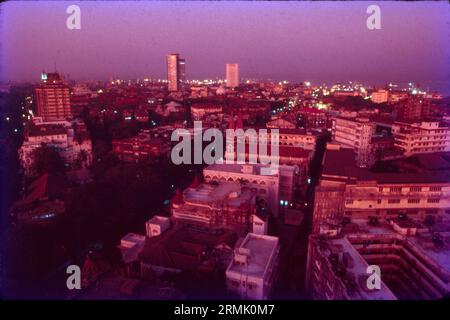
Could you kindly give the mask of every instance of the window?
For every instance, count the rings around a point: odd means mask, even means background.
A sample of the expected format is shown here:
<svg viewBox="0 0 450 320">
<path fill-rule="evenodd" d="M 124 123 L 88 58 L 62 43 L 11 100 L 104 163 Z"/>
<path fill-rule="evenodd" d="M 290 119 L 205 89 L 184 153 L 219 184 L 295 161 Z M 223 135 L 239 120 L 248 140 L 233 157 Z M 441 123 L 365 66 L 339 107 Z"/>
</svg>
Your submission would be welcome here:
<svg viewBox="0 0 450 320">
<path fill-rule="evenodd" d="M 400 203 L 400 199 L 389 199 L 388 202 L 390 204 L 396 204 Z"/>
<path fill-rule="evenodd" d="M 383 187 L 379 187 L 379 192 L 383 192 Z"/>
<path fill-rule="evenodd" d="M 383 203 L 382 202 L 382 199 L 378 199 L 377 202 L 379 204 Z"/>
<path fill-rule="evenodd" d="M 414 187 L 410 187 L 410 191 L 413 192 L 419 192 L 423 189 L 420 187 L 416 186 Z"/>
<path fill-rule="evenodd" d="M 346 202 L 346 204 L 353 204 L 353 200 L 351 199 L 347 199 Z"/>
<path fill-rule="evenodd" d="M 432 191 L 440 191 L 443 189 L 439 186 L 432 186 L 434 187 L 430 187 L 429 190 Z"/>
<path fill-rule="evenodd" d="M 408 203 L 420 203 L 420 199 L 408 199 Z"/>
<path fill-rule="evenodd" d="M 439 203 L 440 201 L 440 199 L 438 198 L 430 198 L 426 201 L 429 203 Z"/>
<path fill-rule="evenodd" d="M 400 187 L 390 187 L 390 192 L 401 192 L 402 188 Z"/>
</svg>

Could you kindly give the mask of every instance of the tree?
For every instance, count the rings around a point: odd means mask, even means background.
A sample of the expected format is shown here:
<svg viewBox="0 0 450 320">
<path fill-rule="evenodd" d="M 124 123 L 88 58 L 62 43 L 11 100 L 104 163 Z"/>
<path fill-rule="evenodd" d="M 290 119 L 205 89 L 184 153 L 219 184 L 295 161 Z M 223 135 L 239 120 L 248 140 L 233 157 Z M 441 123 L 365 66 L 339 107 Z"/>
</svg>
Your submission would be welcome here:
<svg viewBox="0 0 450 320">
<path fill-rule="evenodd" d="M 36 175 L 40 175 L 46 173 L 63 173 L 65 170 L 65 162 L 56 149 L 56 148 L 45 144 L 41 144 L 41 146 L 36 149 L 32 151 L 32 164 L 31 171 Z"/>
</svg>

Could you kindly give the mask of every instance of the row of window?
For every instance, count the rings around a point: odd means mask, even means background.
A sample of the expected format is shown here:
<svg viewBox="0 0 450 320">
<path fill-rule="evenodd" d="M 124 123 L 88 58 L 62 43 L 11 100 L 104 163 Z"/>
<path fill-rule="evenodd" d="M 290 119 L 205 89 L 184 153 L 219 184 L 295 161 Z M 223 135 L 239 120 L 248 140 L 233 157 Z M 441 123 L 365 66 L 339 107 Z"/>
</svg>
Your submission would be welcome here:
<svg viewBox="0 0 450 320">
<path fill-rule="evenodd" d="M 440 198 L 428 198 L 427 201 L 427 203 L 438 203 L 440 202 Z M 397 204 L 401 202 L 401 199 L 388 199 L 388 203 L 391 204 Z M 408 199 L 408 203 L 412 204 L 415 203 L 420 203 L 420 199 L 416 199 L 412 198 L 414 199 Z M 355 200 L 351 199 L 347 199 L 346 202 L 346 204 L 353 204 Z M 376 203 L 380 204 L 382 203 L 382 199 L 378 199 Z"/>
<path fill-rule="evenodd" d="M 404 189 L 401 187 L 388 187 L 390 188 L 379 187 L 379 192 L 383 192 L 386 189 L 390 190 L 388 191 L 391 192 L 400 192 Z M 438 192 L 442 191 L 442 187 L 440 186 L 433 186 L 429 187 L 429 189 L 430 192 Z M 414 187 L 409 187 L 409 191 L 412 192 L 420 192 L 422 191 L 422 187 L 418 186 L 412 186 Z"/>
</svg>

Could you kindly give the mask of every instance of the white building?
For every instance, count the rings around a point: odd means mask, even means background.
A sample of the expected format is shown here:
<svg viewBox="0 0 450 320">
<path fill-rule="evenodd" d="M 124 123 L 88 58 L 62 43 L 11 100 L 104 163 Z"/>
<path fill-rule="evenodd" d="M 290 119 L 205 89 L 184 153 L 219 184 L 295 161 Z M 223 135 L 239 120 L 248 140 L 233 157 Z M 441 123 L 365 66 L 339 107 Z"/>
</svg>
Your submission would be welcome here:
<svg viewBox="0 0 450 320">
<path fill-rule="evenodd" d="M 397 122 L 396 121 L 392 127 L 392 131 L 395 139 L 395 145 L 403 150 L 405 155 L 407 156 L 420 153 L 445 152 L 450 151 L 450 130 L 447 124 L 436 122 L 423 122 L 413 123 Z"/>
<path fill-rule="evenodd" d="M 256 164 L 213 164 L 203 170 L 203 174 L 206 182 L 214 181 L 221 182 L 219 181 L 241 182 L 243 183 L 252 190 L 256 191 L 257 197 L 264 200 L 272 213 L 277 214 L 279 206 L 279 193 L 280 177 L 278 173 L 271 175 L 263 175 L 261 169 L 264 168 L 268 168 L 268 165 Z M 291 188 L 295 187 L 293 182 Z"/>
<path fill-rule="evenodd" d="M 64 160 L 67 166 L 73 169 L 87 169 L 92 163 L 92 145 L 87 133 L 84 123 L 79 121 L 70 122 L 66 121 L 43 122 L 40 118 L 35 118 L 33 122 L 26 130 L 24 141 L 19 151 L 19 158 L 22 166 L 26 174 L 32 174 L 31 170 L 33 165 L 33 151 L 44 144 L 55 148 Z"/>
<path fill-rule="evenodd" d="M 227 286 L 228 290 L 237 293 L 242 299 L 266 299 L 269 297 L 273 282 L 276 276 L 276 272 L 278 264 L 279 254 L 279 241 L 278 237 L 248 233 L 240 245 L 234 251 L 233 259 L 230 263 L 226 271 Z"/>
<path fill-rule="evenodd" d="M 252 230 L 254 234 L 263 235 L 267 235 L 268 233 L 268 215 L 267 215 L 263 217 L 256 214 L 255 214 L 253 215 L 252 216 Z"/>
<path fill-rule="evenodd" d="M 349 118 L 335 117 L 333 121 L 332 131 L 333 141 L 346 148 L 355 149 L 357 165 L 361 167 L 366 167 L 370 165 L 372 161 L 372 153 L 371 142 L 375 128 L 375 123 L 370 121 L 368 118 Z"/>
<path fill-rule="evenodd" d="M 170 220 L 168 217 L 158 216 L 154 216 L 146 222 L 146 231 L 147 237 L 152 237 L 161 235 L 163 233 L 170 228 Z"/>
</svg>

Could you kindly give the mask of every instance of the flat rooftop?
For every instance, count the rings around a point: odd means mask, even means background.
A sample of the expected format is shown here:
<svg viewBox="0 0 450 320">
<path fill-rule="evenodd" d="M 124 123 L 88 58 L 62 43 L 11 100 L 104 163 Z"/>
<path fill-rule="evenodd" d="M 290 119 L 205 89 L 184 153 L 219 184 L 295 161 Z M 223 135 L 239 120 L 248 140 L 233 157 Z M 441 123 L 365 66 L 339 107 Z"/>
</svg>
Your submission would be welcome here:
<svg viewBox="0 0 450 320">
<path fill-rule="evenodd" d="M 346 253 L 352 262 L 348 265 L 346 269 L 347 273 L 351 273 L 354 275 L 356 283 L 358 284 L 358 290 L 353 294 L 352 298 L 357 299 L 380 300 L 396 300 L 397 298 L 385 284 L 382 280 L 380 290 L 370 290 L 365 286 L 368 274 L 366 272 L 368 265 L 366 261 L 346 238 L 340 238 L 331 240 L 331 244 L 337 248 L 342 249 L 342 253 Z"/>
<path fill-rule="evenodd" d="M 262 175 L 261 173 L 261 169 L 264 168 L 269 168 L 270 166 L 271 165 L 257 164 L 236 164 L 238 163 L 226 164 L 228 163 L 218 164 L 214 164 L 210 165 L 203 170 L 205 171 L 216 171 L 227 172 L 244 174 L 249 175 L 247 174 L 256 175 Z M 253 168 L 252 172 L 243 172 L 243 166 L 252 166 Z M 275 176 L 277 175 L 273 175 L 271 176 Z"/>
<path fill-rule="evenodd" d="M 166 223 L 169 219 L 168 217 L 157 216 L 153 216 L 152 218 L 147 221 L 147 222 L 152 224 L 159 225 Z"/>
<path fill-rule="evenodd" d="M 249 250 L 249 254 L 247 258 L 247 265 L 245 266 L 237 263 L 233 260 L 230 264 L 227 271 L 245 274 L 249 276 L 263 277 L 267 269 L 270 259 L 277 247 L 278 243 L 278 237 L 263 235 L 257 235 L 249 232 L 241 244 L 239 248 L 247 249 Z"/>
<path fill-rule="evenodd" d="M 445 221 L 437 223 L 431 227 L 416 226 L 419 230 L 415 236 L 406 236 L 398 234 L 387 222 L 381 222 L 376 226 L 369 225 L 365 219 L 355 219 L 351 221 L 358 226 L 359 231 L 350 233 L 350 237 L 357 237 L 362 234 L 374 235 L 399 236 L 405 238 L 417 248 L 422 254 L 430 259 L 450 276 L 450 221 Z M 433 242 L 432 237 L 435 232 L 439 233 L 442 237 L 443 245 L 440 249 L 436 247 Z"/>
<path fill-rule="evenodd" d="M 450 174 L 449 170 L 441 170 L 420 172 L 372 172 L 366 168 L 359 168 L 356 164 L 354 150 L 341 147 L 339 150 L 326 150 L 324 157 L 322 176 L 322 179 L 338 179 L 342 181 L 349 179 L 364 181 L 376 181 L 379 183 L 393 184 L 404 183 L 447 183 L 450 179 Z M 441 155 L 438 159 L 445 161 Z M 438 163 L 441 168 L 443 163 Z"/>
</svg>

